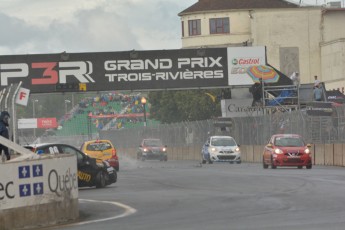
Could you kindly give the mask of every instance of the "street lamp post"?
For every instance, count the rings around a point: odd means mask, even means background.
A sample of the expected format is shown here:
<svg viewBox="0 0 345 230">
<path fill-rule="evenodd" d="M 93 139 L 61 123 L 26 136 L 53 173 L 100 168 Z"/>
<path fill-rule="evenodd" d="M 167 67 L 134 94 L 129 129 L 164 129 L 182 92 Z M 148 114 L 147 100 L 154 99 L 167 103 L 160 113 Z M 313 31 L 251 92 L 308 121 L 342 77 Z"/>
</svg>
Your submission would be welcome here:
<svg viewBox="0 0 345 230">
<path fill-rule="evenodd" d="M 36 100 L 32 100 L 33 106 L 33 118 L 37 118 L 36 117 L 35 111 L 36 113 L 35 109 L 35 105 L 38 101 L 37 98 Z M 35 127 L 33 133 L 34 137 L 36 137 L 36 129 Z"/>
<path fill-rule="evenodd" d="M 65 100 L 65 114 L 67 114 L 67 104 L 72 102 L 69 100 Z"/>
<path fill-rule="evenodd" d="M 145 97 L 142 97 L 141 100 L 142 105 L 143 104 L 144 118 L 144 127 L 146 127 L 147 126 L 146 121 L 146 102 L 147 102 Z"/>
</svg>

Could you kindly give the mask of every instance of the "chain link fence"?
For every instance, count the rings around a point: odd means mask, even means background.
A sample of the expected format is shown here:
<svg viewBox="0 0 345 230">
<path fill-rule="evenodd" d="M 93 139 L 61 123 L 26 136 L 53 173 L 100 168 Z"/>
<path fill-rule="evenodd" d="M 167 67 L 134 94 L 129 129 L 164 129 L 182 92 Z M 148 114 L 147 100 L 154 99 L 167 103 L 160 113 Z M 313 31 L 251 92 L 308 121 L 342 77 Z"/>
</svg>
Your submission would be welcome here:
<svg viewBox="0 0 345 230">
<path fill-rule="evenodd" d="M 282 133 L 294 133 L 302 135 L 307 143 L 345 143 L 345 107 L 341 106 L 333 109 L 333 116 L 311 116 L 307 115 L 306 111 L 277 112 L 260 116 L 236 117 L 232 119 L 232 125 L 225 127 L 220 127 L 215 124 L 215 120 L 209 120 L 177 123 L 171 124 L 156 124 L 152 126 L 115 130 L 101 130 L 98 134 L 90 136 L 86 135 L 64 136 L 43 136 L 33 141 L 37 143 L 42 142 L 59 142 L 73 145 L 79 147 L 85 140 L 99 138 L 111 140 L 117 148 L 137 148 L 143 138 L 160 138 L 164 143 L 170 147 L 185 147 L 198 145 L 202 146 L 206 140 L 210 135 L 229 135 L 234 137 L 239 144 L 244 145 L 264 145 L 273 134 Z M 24 142 L 28 143 L 32 142 L 32 138 L 26 137 Z"/>
<path fill-rule="evenodd" d="M 193 145 L 203 144 L 209 135 L 231 135 L 242 145 L 264 145 L 273 134 L 282 133 L 293 133 L 302 135 L 307 143 L 341 143 L 345 142 L 345 108 L 342 106 L 334 109 L 332 116 L 311 116 L 307 115 L 306 110 L 287 112 L 276 112 L 262 116 L 242 117 L 232 118 L 232 125 L 227 127 L 218 127 L 214 125 L 214 120 L 210 120 L 157 125 L 153 127 L 143 127 L 131 129 L 100 131 L 100 138 L 109 139 L 117 146 L 121 148 L 130 148 L 137 147 L 143 138 L 159 138 L 166 144 L 170 146 L 179 146 L 181 147 Z"/>
</svg>

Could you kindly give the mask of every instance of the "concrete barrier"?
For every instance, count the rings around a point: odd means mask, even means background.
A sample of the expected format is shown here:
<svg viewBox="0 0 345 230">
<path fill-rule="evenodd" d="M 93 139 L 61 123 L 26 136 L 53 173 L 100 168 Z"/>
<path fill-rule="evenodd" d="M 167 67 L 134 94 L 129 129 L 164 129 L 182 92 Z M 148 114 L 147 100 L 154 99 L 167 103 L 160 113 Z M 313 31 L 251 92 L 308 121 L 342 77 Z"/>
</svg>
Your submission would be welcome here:
<svg viewBox="0 0 345 230">
<path fill-rule="evenodd" d="M 314 147 L 314 154 L 315 152 L 314 163 L 316 165 L 325 165 L 325 145 L 323 144 L 315 144 Z M 329 152 L 326 154 L 330 154 Z"/>
<path fill-rule="evenodd" d="M 337 166 L 343 166 L 343 144 L 334 144 L 333 153 L 334 151 L 334 165 Z"/>
<path fill-rule="evenodd" d="M 75 220 L 79 217 L 77 160 L 76 156 L 67 154 L 55 156 L 49 155 L 40 156 L 0 136 L 0 143 L 10 148 L 21 156 L 0 164 L 0 229 L 5 230 L 9 229 L 32 228 L 53 225 L 70 221 Z"/>
<path fill-rule="evenodd" d="M 330 165 L 328 166 L 334 165 L 334 145 L 332 144 L 325 144 L 324 147 L 324 151 L 325 163 L 323 164 L 328 165 Z"/>
<path fill-rule="evenodd" d="M 77 219 L 79 217 L 78 194 L 78 186 L 77 163 L 76 156 L 67 155 L 58 157 L 12 162 L 8 162 L 0 164 L 0 228 L 4 230 L 53 225 Z"/>
</svg>

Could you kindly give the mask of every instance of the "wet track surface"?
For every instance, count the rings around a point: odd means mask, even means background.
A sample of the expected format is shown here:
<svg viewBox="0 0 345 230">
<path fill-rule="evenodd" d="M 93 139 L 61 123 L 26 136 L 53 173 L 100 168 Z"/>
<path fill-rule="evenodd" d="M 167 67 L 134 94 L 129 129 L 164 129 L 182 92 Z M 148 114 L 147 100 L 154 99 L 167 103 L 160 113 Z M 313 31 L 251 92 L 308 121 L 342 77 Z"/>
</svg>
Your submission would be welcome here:
<svg viewBox="0 0 345 230">
<path fill-rule="evenodd" d="M 80 204 L 80 222 L 73 224 L 55 227 L 58 229 L 100 229 L 143 230 L 212 229 L 227 230 L 231 229 L 262 230 L 292 230 L 345 229 L 345 168 L 337 167 L 314 166 L 312 170 L 292 168 L 263 169 L 261 164 L 244 163 L 238 164 L 217 163 L 210 165 L 202 165 L 196 161 L 170 161 L 166 162 L 154 161 L 139 162 L 135 160 L 122 159 L 117 183 L 103 189 L 88 188 L 79 190 Z"/>
</svg>

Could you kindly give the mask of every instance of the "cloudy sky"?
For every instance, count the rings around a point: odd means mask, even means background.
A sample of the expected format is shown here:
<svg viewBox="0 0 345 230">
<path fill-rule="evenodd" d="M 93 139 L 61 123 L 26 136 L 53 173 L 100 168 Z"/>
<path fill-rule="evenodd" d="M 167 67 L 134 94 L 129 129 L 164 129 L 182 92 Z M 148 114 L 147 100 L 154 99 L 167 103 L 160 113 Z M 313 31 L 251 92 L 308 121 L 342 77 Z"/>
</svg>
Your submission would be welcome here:
<svg viewBox="0 0 345 230">
<path fill-rule="evenodd" d="M 142 50 L 177 49 L 181 48 L 181 35 L 180 20 L 177 14 L 199 0 L 0 0 L 0 55 L 25 54 L 48 53 L 57 53 L 65 51 L 72 53 L 83 52 L 123 51 L 135 49 Z M 315 3 L 317 0 L 304 0 L 303 2 Z M 324 0 L 317 1 L 323 4 Z"/>
</svg>

